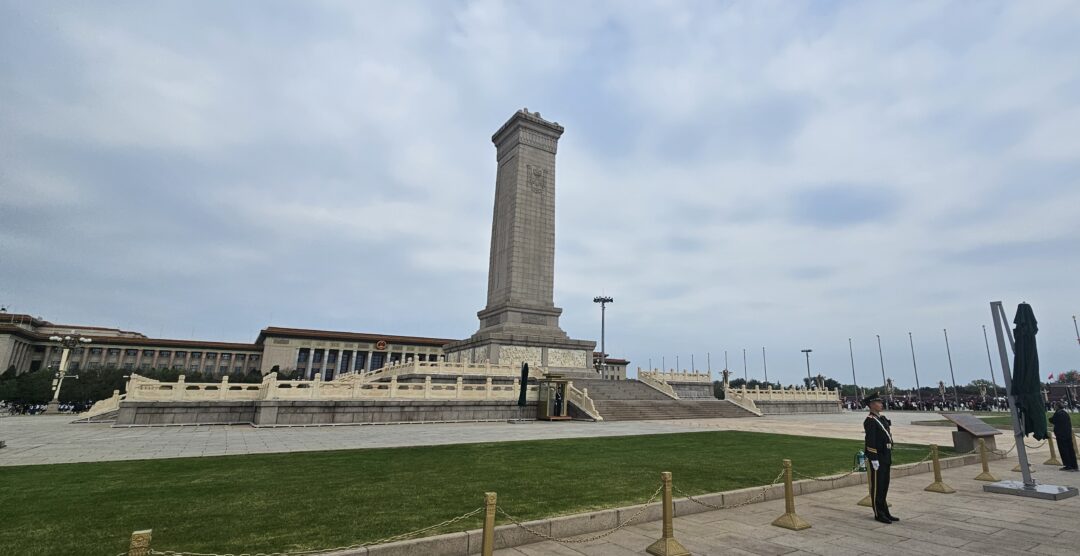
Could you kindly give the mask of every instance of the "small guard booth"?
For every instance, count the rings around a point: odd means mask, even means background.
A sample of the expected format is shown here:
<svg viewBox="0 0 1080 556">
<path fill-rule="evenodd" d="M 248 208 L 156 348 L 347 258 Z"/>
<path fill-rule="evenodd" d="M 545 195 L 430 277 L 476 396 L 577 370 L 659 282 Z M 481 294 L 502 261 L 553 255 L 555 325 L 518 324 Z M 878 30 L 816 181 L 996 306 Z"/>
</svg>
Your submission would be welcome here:
<svg viewBox="0 0 1080 556">
<path fill-rule="evenodd" d="M 569 420 L 566 398 L 567 398 L 568 380 L 559 375 L 552 374 L 538 381 L 539 386 L 537 410 L 537 419 L 542 420 Z"/>
</svg>

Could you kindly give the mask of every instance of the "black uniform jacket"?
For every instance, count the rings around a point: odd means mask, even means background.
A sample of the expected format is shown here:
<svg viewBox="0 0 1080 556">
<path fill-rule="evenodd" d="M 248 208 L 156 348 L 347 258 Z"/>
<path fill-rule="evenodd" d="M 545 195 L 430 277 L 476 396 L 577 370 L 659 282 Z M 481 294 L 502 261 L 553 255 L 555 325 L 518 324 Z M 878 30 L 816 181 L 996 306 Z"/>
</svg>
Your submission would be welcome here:
<svg viewBox="0 0 1080 556">
<path fill-rule="evenodd" d="M 866 457 L 872 461 L 877 461 L 881 458 L 886 458 L 886 462 L 891 462 L 892 436 L 891 438 L 891 422 L 884 416 L 875 416 L 869 413 L 864 421 L 865 443 L 865 447 Z"/>
<path fill-rule="evenodd" d="M 1058 409 L 1054 413 L 1049 420 L 1054 426 L 1054 432 L 1056 436 L 1062 437 L 1066 437 L 1066 438 L 1072 434 L 1072 427 L 1070 417 L 1064 410 Z"/>
</svg>

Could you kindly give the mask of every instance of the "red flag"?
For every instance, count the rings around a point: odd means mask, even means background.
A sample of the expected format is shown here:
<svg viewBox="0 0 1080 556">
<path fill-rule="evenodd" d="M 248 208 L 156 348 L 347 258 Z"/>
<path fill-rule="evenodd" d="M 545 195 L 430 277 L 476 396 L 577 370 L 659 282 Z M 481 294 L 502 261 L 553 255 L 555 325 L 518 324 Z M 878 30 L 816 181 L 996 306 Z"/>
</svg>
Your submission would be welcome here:
<svg viewBox="0 0 1080 556">
<path fill-rule="evenodd" d="M 1050 373 L 1048 376 L 1048 380 L 1053 380 L 1053 373 Z"/>
</svg>

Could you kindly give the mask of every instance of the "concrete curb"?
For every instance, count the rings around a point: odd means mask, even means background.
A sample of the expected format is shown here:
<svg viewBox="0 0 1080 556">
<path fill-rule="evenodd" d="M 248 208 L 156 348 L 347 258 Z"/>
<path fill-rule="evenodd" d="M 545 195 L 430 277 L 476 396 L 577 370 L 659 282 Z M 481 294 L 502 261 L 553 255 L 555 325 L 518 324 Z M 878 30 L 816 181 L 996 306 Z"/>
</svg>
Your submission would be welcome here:
<svg viewBox="0 0 1080 556">
<path fill-rule="evenodd" d="M 465 556 L 481 553 L 482 529 L 468 531 L 452 533 L 332 553 L 335 556 L 401 556 L 421 554 L 432 556 Z M 641 509 L 641 505 L 631 506 L 523 522 L 530 528 L 545 534 L 561 538 L 604 532 L 629 519 Z M 862 484 L 866 484 L 866 473 L 859 472 L 833 481 L 805 479 L 793 482 L 796 496 Z M 501 549 L 535 543 L 545 540 L 512 524 L 495 527 L 495 549 Z M 759 486 L 695 496 L 697 500 L 717 506 L 739 504 L 759 494 L 763 487 Z M 894 466 L 891 473 L 895 478 L 932 472 L 932 462 L 926 462 Z M 684 498 L 675 498 L 673 502 L 676 517 L 706 512 L 713 510 Z M 940 459 L 942 470 L 980 463 L 976 454 Z M 662 518 L 662 507 L 660 501 L 649 505 L 635 524 L 658 521 Z M 783 483 L 769 486 L 763 499 L 751 503 L 781 499 L 784 495 Z M 1005 459 L 1001 455 L 991 453 L 988 457 L 992 460 Z"/>
</svg>

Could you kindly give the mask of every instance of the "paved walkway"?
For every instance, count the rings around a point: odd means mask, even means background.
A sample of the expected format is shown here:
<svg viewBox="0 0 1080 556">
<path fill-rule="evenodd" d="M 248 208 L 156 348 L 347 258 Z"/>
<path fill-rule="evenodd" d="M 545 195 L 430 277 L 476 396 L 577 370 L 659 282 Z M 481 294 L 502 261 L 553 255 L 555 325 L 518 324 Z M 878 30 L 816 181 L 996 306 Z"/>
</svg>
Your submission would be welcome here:
<svg viewBox="0 0 1080 556">
<path fill-rule="evenodd" d="M 779 416 L 756 418 L 603 422 L 462 423 L 269 428 L 256 428 L 246 425 L 224 426 L 188 426 L 115 428 L 103 423 L 70 423 L 72 416 L 23 416 L 0 419 L 0 440 L 7 440 L 8 447 L 0 450 L 0 466 L 126 460 L 368 448 L 564 438 L 601 437 L 714 430 L 736 430 L 859 439 L 863 436 L 863 412 L 820 415 Z M 951 444 L 949 427 L 908 426 L 912 421 L 940 419 L 935 413 L 890 413 L 897 442 Z"/>
<path fill-rule="evenodd" d="M 889 495 L 893 511 L 902 521 L 887 526 L 873 520 L 871 509 L 855 505 L 866 493 L 864 485 L 796 497 L 796 513 L 813 527 L 799 532 L 773 527 L 770 522 L 784 512 L 784 500 L 764 502 L 733 510 L 712 511 L 674 519 L 675 538 L 695 555 L 865 555 L 1001 555 L 1032 554 L 1065 555 L 1080 554 L 1080 497 L 1054 502 L 982 492 L 983 482 L 972 480 L 979 470 L 978 465 L 945 470 L 944 480 L 958 492 L 946 495 L 922 491 L 932 481 L 932 475 L 924 474 L 894 479 Z M 660 536 L 661 522 L 652 522 L 623 529 L 603 540 L 570 547 L 552 542 L 545 542 L 496 551 L 499 556 L 617 556 L 645 554 L 645 549 Z M 1080 474 L 1057 471 L 1057 467 L 1037 465 L 1036 480 L 1049 484 L 1080 486 Z M 1019 479 L 1019 474 L 1010 471 L 1017 461 L 1012 457 L 991 463 L 991 470 L 1000 478 Z M 1043 462 L 1049 454 L 1044 447 L 1031 461 Z"/>
</svg>

